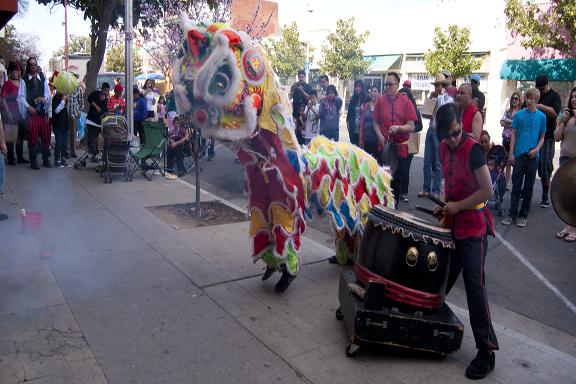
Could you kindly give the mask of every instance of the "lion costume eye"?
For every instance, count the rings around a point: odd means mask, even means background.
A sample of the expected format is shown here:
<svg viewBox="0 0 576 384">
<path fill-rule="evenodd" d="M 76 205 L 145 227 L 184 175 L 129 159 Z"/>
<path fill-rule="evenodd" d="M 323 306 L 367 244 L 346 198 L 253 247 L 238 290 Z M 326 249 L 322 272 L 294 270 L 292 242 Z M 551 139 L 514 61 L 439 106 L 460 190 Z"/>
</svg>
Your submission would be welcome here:
<svg viewBox="0 0 576 384">
<path fill-rule="evenodd" d="M 214 75 L 210 83 L 208 90 L 210 94 L 214 95 L 218 95 L 222 96 L 226 94 L 230 86 L 231 80 L 231 72 L 229 67 L 227 64 L 218 68 L 218 71 Z"/>
</svg>

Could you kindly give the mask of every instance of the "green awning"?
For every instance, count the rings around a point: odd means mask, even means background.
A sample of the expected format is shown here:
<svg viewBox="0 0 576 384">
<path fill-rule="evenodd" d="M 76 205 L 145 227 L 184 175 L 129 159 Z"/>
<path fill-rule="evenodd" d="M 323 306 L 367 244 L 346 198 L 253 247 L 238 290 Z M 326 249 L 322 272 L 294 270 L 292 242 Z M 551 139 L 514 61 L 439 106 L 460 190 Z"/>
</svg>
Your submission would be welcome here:
<svg viewBox="0 0 576 384">
<path fill-rule="evenodd" d="M 538 74 L 544 73 L 548 75 L 550 81 L 576 81 L 576 59 L 570 58 L 568 59 L 546 59 L 508 60 L 503 63 L 501 68 L 500 75 L 500 79 L 519 80 L 535 80 Z"/>
<path fill-rule="evenodd" d="M 364 60 L 371 63 L 371 66 L 369 72 L 385 72 L 393 68 L 398 69 L 401 67 L 399 62 L 402 55 L 376 55 L 374 56 L 365 56 Z"/>
</svg>

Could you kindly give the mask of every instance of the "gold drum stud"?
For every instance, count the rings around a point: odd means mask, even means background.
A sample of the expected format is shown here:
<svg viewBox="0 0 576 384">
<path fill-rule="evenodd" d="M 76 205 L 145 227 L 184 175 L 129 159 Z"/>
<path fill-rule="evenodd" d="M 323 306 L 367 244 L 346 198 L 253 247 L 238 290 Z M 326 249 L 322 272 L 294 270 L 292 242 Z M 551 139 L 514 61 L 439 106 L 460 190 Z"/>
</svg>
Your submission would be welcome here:
<svg viewBox="0 0 576 384">
<path fill-rule="evenodd" d="M 438 263 L 438 258 L 436 252 L 433 251 L 428 254 L 427 259 L 428 265 L 428 269 L 432 272 L 433 272 L 437 269 Z"/>
<path fill-rule="evenodd" d="M 408 266 L 413 267 L 417 264 L 419 253 L 416 247 L 410 247 L 407 252 L 406 255 L 406 262 Z"/>
</svg>

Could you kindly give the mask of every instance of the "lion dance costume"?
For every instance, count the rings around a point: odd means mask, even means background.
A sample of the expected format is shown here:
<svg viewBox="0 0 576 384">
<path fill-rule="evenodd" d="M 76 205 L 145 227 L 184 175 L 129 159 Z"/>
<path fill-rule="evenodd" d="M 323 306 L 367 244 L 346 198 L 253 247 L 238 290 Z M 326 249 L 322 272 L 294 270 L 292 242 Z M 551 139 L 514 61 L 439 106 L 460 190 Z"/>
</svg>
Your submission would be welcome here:
<svg viewBox="0 0 576 384">
<path fill-rule="evenodd" d="M 300 257 L 301 235 L 305 229 L 305 219 L 315 212 L 331 216 L 336 235 L 338 261 L 342 264 L 355 257 L 370 207 L 377 204 L 393 207 L 393 198 L 390 187 L 391 178 L 387 169 L 380 168 L 375 159 L 359 148 L 348 143 L 335 143 L 319 135 L 306 147 L 300 147 L 295 139 L 293 122 L 287 97 L 281 88 L 262 49 L 253 44 L 249 36 L 224 24 L 195 24 L 183 15 L 180 21 L 186 37 L 172 69 L 176 103 L 179 114 L 185 115 L 206 135 L 218 138 L 234 149 L 245 170 L 246 185 L 249 191 L 250 234 L 253 240 L 253 260 L 263 259 L 267 266 L 262 280 L 267 280 L 276 270 L 283 273 L 275 288 L 279 292 L 284 291 L 297 274 L 301 265 Z"/>
</svg>

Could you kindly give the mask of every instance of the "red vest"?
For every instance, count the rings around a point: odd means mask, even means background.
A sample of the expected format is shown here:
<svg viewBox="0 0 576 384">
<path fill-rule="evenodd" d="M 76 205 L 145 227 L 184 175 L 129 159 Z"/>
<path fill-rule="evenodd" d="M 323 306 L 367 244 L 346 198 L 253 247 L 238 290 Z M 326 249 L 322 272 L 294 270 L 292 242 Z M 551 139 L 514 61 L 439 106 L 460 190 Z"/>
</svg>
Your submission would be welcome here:
<svg viewBox="0 0 576 384">
<path fill-rule="evenodd" d="M 460 144 L 455 150 L 451 150 L 449 146 L 442 140 L 440 147 L 440 152 L 442 167 L 442 171 L 445 182 L 445 192 L 447 201 L 459 201 L 465 199 L 479 189 L 479 187 L 474 174 L 470 167 L 470 155 L 473 145 L 479 145 L 475 140 L 467 135 L 463 135 Z M 463 210 L 459 212 L 454 216 L 445 216 L 444 226 L 451 229 L 455 240 L 460 240 L 468 238 L 482 238 L 486 233 L 488 227 L 489 234 L 493 235 L 493 218 L 488 208 L 485 205 L 476 209 Z"/>
<path fill-rule="evenodd" d="M 462 123 L 463 129 L 466 133 L 471 134 L 472 132 L 472 126 L 473 120 L 475 115 L 478 111 L 477 107 L 473 104 L 471 103 L 463 110 L 462 115 Z"/>
</svg>

